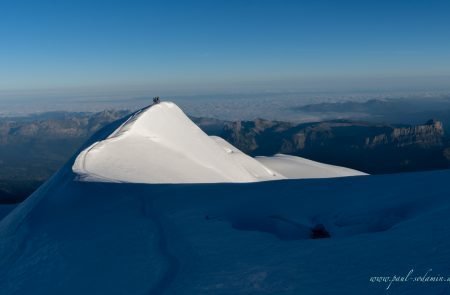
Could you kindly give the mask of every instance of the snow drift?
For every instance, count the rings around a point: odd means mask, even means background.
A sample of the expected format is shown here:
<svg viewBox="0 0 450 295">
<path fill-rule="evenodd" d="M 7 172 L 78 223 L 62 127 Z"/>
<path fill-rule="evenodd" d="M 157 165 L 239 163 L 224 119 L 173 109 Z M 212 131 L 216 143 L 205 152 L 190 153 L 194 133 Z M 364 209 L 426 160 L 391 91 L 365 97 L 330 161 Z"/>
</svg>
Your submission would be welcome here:
<svg viewBox="0 0 450 295">
<path fill-rule="evenodd" d="M 450 187 L 447 183 L 449 171 L 379 176 L 274 181 L 237 184 L 180 184 L 176 185 L 84 182 L 77 181 L 69 166 L 68 165 L 0 222 L 0 294 L 215 294 L 386 294 L 387 282 L 370 282 L 371 277 L 407 275 L 412 268 L 415 276 L 422 276 L 431 268 L 433 275 L 450 276 L 448 261 L 450 254 Z M 434 283 L 409 282 L 392 284 L 388 294 L 447 294 L 448 282 Z"/>
<path fill-rule="evenodd" d="M 264 165 L 267 160 L 258 161 L 246 155 L 222 139 L 208 136 L 198 127 L 174 104 L 170 102 L 164 102 L 143 109 L 130 116 L 121 126 L 104 139 L 100 139 L 81 152 L 76 159 L 72 169 L 76 173 L 80 175 L 79 179 L 87 181 L 126 182 L 137 183 L 205 183 L 228 182 L 251 182 L 291 178 L 330 177 L 364 175 L 364 173 L 350 169 L 338 167 L 331 169 L 325 165 L 311 161 L 306 166 L 304 161 L 300 160 L 295 157 L 282 158 L 283 165 L 278 165 L 278 157 L 271 160 L 269 165 Z M 289 165 L 289 175 L 285 175 L 280 171 L 268 167 L 277 167 L 281 169 L 284 165 Z M 299 173 L 291 173 L 298 166 Z"/>
<path fill-rule="evenodd" d="M 123 168 L 133 168 L 115 162 L 105 167 L 105 159 L 116 160 L 131 157 L 118 147 L 132 148 L 148 135 L 150 142 L 166 142 L 169 137 L 161 133 L 158 138 L 145 127 L 139 128 L 143 117 L 137 113 L 132 119 L 114 123 L 97 134 L 83 149 L 84 155 L 76 155 L 64 167 L 27 199 L 0 221 L 0 289 L 2 295 L 23 294 L 258 294 L 384 294 L 389 286 L 389 294 L 448 294 L 449 282 L 412 281 L 388 283 L 379 277 L 405 276 L 413 269 L 412 279 L 427 274 L 448 278 L 450 274 L 448 259 L 450 255 L 450 171 L 442 171 L 380 176 L 268 181 L 247 183 L 171 184 L 148 184 L 78 181 L 80 174 L 87 179 L 117 181 L 121 178 L 136 181 L 132 173 L 117 174 Z M 230 178 L 235 177 L 235 168 L 248 178 L 250 174 L 238 169 L 254 164 L 254 159 L 249 158 L 219 138 L 208 138 L 207 146 L 226 151 Z M 269 167 L 281 169 L 286 174 L 294 173 L 290 165 L 276 166 L 264 160 Z M 175 150 L 183 150 L 187 143 L 181 140 Z M 173 109 L 163 103 L 160 109 Z M 93 150 L 103 161 L 95 160 Z M 95 141 L 94 149 L 88 149 Z M 224 176 L 218 173 L 216 179 Z"/>
<path fill-rule="evenodd" d="M 299 157 L 281 154 L 278 154 L 272 157 L 256 157 L 256 159 L 265 166 L 280 173 L 284 176 L 291 179 L 314 178 L 323 178 L 342 177 L 362 175 L 366 175 L 367 174 L 348 168 L 326 164 L 314 161 Z"/>
</svg>

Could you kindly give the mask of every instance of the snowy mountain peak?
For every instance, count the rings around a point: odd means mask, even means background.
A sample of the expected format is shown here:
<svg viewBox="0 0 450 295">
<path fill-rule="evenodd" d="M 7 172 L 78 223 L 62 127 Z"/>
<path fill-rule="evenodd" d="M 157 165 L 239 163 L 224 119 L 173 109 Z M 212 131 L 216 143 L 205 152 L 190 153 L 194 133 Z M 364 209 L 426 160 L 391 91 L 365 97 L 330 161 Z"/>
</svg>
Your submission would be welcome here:
<svg viewBox="0 0 450 295">
<path fill-rule="evenodd" d="M 145 183 L 198 183 L 221 182 L 250 182 L 262 180 L 280 179 L 285 178 L 278 173 L 272 171 L 257 161 L 241 153 L 236 159 L 233 151 L 218 144 L 216 140 L 208 136 L 188 118 L 178 106 L 171 102 L 163 102 L 143 109 L 133 114 L 117 129 L 105 139 L 98 141 L 80 153 L 73 166 L 73 171 L 79 175 L 81 180 Z"/>
<path fill-rule="evenodd" d="M 287 166 L 277 161 L 264 160 L 268 165 L 246 155 L 221 138 L 208 136 L 186 116 L 178 106 L 171 102 L 164 102 L 141 109 L 133 114 L 118 128 L 105 138 L 100 138 L 93 144 L 84 150 L 77 156 L 72 169 L 78 176 L 78 180 L 93 181 L 143 183 L 206 183 L 229 182 L 251 182 L 271 180 L 286 179 L 283 172 L 284 167 L 291 178 L 333 177 L 357 175 L 364 174 L 357 171 L 335 167 L 331 175 L 329 166 L 321 164 L 299 167 L 297 174 L 295 166 L 306 162 L 295 160 Z"/>
</svg>

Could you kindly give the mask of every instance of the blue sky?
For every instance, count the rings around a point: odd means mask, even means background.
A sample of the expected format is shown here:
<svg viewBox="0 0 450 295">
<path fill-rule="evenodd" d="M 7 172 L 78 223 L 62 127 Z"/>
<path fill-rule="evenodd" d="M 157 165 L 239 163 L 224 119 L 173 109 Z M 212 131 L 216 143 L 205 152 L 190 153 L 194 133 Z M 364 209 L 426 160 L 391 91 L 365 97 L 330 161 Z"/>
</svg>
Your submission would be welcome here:
<svg viewBox="0 0 450 295">
<path fill-rule="evenodd" d="M 401 81 L 403 87 L 444 87 L 449 84 L 450 68 L 450 1 L 281 1 L 213 1 L 98 1 L 94 0 L 24 1 L 0 1 L 0 91 L 21 91 L 37 89 L 107 89 L 115 90 L 150 89 L 170 93 L 205 91 L 218 92 L 231 88 L 235 91 L 242 89 L 289 91 L 312 85 L 318 89 L 332 85 L 350 88 L 363 85 L 379 87 Z"/>
</svg>

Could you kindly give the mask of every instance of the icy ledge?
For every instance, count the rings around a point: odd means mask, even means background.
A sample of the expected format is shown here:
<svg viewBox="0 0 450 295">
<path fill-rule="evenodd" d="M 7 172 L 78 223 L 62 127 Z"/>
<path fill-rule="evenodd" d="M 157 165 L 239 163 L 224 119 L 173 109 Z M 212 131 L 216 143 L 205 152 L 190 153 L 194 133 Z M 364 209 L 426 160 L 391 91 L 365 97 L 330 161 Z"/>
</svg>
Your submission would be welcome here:
<svg viewBox="0 0 450 295">
<path fill-rule="evenodd" d="M 265 159 L 261 162 L 246 155 L 221 138 L 208 136 L 186 116 L 180 108 L 171 102 L 164 102 L 145 108 L 133 114 L 118 128 L 105 139 L 100 139 L 80 153 L 74 163 L 72 170 L 78 175 L 78 179 L 84 181 L 126 182 L 133 183 L 208 183 L 231 182 L 252 182 L 293 178 L 333 177 L 363 175 L 364 173 L 350 169 L 334 166 L 330 171 L 330 166 L 296 157 L 283 158 L 281 164 L 278 157 L 269 160 Z M 286 175 L 281 171 L 285 169 Z"/>
</svg>

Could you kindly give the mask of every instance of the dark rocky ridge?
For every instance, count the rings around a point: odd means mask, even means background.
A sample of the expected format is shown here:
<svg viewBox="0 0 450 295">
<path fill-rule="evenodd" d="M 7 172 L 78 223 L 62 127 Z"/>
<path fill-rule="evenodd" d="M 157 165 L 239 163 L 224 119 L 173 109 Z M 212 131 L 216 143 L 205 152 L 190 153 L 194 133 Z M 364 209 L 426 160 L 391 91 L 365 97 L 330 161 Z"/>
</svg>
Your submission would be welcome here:
<svg viewBox="0 0 450 295">
<path fill-rule="evenodd" d="M 86 113 L 62 113 L 56 116 L 49 114 L 48 118 L 42 118 L 35 120 L 27 118 L 5 118 L 0 120 L 0 144 L 4 144 L 18 139 L 46 137 L 59 138 L 71 138 L 87 136 L 98 130 L 107 124 L 120 118 L 126 115 L 129 111 L 117 111 L 108 110 L 94 114 Z"/>
<path fill-rule="evenodd" d="M 296 124 L 284 122 L 268 121 L 260 119 L 254 121 L 232 122 L 225 122 L 221 133 L 217 134 L 252 156 L 270 155 L 281 153 L 300 156 L 332 164 L 341 165 L 361 170 L 370 173 L 386 173 L 434 169 L 441 169 L 449 167 L 448 160 L 450 153 L 446 148 L 448 144 L 441 121 L 431 120 L 422 125 L 412 126 L 398 126 L 339 120 L 335 121 L 303 124 Z"/>
<path fill-rule="evenodd" d="M 431 146 L 439 146 L 443 144 L 444 127 L 440 121 L 430 120 L 426 124 L 422 125 L 398 128 L 394 128 L 390 134 L 381 134 L 372 138 L 366 138 L 366 145 L 373 148 L 377 146 L 391 144 L 397 147 L 403 147 L 412 145 L 416 145 L 426 147 Z"/>
<path fill-rule="evenodd" d="M 0 203 L 11 203 L 26 197 L 48 178 L 68 160 L 87 139 L 91 135 L 104 126 L 126 115 L 128 111 L 105 111 L 98 113 L 49 113 L 26 117 L 10 118 L 0 118 Z"/>
<path fill-rule="evenodd" d="M 260 119 L 249 121 L 238 121 L 234 122 L 205 118 L 192 118 L 207 134 L 221 136 L 243 151 L 253 156 L 281 153 L 296 155 L 327 163 L 345 166 L 370 173 L 385 173 L 447 168 L 450 162 L 450 144 L 439 121 L 430 121 L 425 124 L 415 126 L 407 125 L 392 125 L 341 120 L 324 122 L 300 124 Z M 99 113 L 50 113 L 18 118 L 0 118 L 0 203 L 8 203 L 23 199 L 51 175 L 76 152 L 79 147 L 95 132 L 104 126 L 126 115 L 128 111 L 106 111 Z"/>
</svg>

